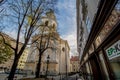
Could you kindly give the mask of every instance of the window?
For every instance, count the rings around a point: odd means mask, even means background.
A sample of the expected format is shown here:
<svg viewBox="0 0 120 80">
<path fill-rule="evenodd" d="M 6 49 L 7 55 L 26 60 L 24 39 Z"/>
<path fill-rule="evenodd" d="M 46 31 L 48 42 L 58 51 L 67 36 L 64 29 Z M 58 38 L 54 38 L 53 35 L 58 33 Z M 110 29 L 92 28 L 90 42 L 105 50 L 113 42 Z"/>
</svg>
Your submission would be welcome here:
<svg viewBox="0 0 120 80">
<path fill-rule="evenodd" d="M 116 42 L 115 43 L 105 50 L 108 58 L 109 60 L 109 62 L 113 71 L 114 77 L 115 75 L 115 80 L 120 80 L 120 40 Z"/>
<path fill-rule="evenodd" d="M 88 32 L 89 33 L 90 33 L 92 25 L 91 24 L 89 17 L 87 16 L 86 20 L 86 24 Z"/>
<path fill-rule="evenodd" d="M 45 26 L 48 26 L 48 23 L 50 22 L 46 21 L 45 22 Z"/>
<path fill-rule="evenodd" d="M 65 50 L 64 46 L 62 49 L 63 53 Z"/>
<path fill-rule="evenodd" d="M 99 55 L 100 61 L 101 66 L 103 70 L 104 78 L 106 80 L 110 80 L 109 77 L 107 69 L 105 63 L 104 57 L 102 53 L 102 50 Z"/>
<path fill-rule="evenodd" d="M 74 63 L 74 67 L 75 69 L 75 65 Z"/>
<path fill-rule="evenodd" d="M 55 28 L 55 24 L 53 24 L 53 28 Z"/>
</svg>

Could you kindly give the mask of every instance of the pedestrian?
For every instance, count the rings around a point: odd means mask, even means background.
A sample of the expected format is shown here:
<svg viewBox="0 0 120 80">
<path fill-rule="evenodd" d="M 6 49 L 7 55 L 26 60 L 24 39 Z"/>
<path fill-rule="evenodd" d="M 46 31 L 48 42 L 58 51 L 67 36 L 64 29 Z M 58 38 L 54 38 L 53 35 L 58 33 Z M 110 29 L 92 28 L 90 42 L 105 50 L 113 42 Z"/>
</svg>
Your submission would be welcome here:
<svg viewBox="0 0 120 80">
<path fill-rule="evenodd" d="M 76 80 L 78 79 L 76 75 Z"/>
</svg>

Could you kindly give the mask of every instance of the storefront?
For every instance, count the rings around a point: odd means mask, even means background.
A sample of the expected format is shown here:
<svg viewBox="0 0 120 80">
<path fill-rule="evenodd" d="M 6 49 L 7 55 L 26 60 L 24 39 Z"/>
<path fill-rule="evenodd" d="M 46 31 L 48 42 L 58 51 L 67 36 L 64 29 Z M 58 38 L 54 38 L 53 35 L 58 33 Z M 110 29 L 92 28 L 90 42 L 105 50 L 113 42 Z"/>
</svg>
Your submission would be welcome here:
<svg viewBox="0 0 120 80">
<path fill-rule="evenodd" d="M 105 0 L 104 5 L 102 5 L 101 13 L 97 13 L 99 14 L 99 18 L 98 20 L 96 19 L 97 22 L 92 25 L 96 27 L 94 28 L 99 28 L 97 29 L 91 28 L 93 29 L 91 34 L 89 35 L 92 36 L 88 38 L 92 39 L 87 42 L 87 45 L 84 50 L 84 55 L 82 57 L 81 66 L 81 70 L 82 68 L 85 75 L 84 78 L 87 80 L 120 80 L 120 0 L 116 0 L 112 1 L 113 0 L 108 1 L 108 2 Z M 106 9 L 106 8 L 110 8 L 111 9 Z M 96 30 L 98 31 L 95 31 Z M 94 34 L 95 33 L 97 34 Z"/>
</svg>

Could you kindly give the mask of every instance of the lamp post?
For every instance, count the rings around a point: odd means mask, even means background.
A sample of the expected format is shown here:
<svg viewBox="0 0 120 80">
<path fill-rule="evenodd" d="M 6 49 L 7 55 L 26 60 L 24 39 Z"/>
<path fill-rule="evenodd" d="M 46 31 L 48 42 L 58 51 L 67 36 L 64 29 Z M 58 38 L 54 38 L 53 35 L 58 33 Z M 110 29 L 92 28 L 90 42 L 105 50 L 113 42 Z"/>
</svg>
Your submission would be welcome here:
<svg viewBox="0 0 120 80">
<path fill-rule="evenodd" d="M 50 60 L 49 54 L 47 57 L 47 65 L 46 72 L 46 76 L 45 80 L 47 80 L 48 70 L 49 58 Z"/>
</svg>

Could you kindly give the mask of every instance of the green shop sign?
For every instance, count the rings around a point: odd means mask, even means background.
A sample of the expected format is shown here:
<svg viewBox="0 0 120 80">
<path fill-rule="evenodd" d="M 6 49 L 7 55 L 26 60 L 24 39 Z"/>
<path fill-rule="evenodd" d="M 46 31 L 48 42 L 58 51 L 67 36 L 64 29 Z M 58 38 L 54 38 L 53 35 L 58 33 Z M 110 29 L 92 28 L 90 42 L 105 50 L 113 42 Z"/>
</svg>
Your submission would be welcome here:
<svg viewBox="0 0 120 80">
<path fill-rule="evenodd" d="M 120 56 L 120 40 L 118 41 L 111 46 L 107 49 L 106 50 L 107 55 L 109 59 L 115 58 L 119 56 Z"/>
</svg>

